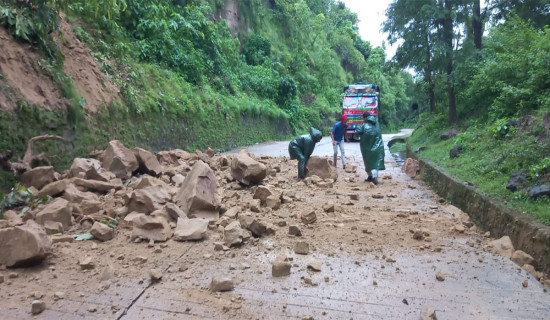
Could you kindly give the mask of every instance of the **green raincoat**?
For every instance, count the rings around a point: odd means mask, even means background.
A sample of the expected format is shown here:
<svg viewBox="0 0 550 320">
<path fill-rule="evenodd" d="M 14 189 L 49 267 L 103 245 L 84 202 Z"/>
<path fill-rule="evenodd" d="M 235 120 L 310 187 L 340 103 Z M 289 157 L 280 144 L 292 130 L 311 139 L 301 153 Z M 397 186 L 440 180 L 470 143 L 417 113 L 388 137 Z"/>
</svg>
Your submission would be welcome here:
<svg viewBox="0 0 550 320">
<path fill-rule="evenodd" d="M 308 161 L 315 147 L 315 145 L 322 137 L 322 133 L 318 130 L 312 127 L 310 129 L 310 134 L 300 136 L 291 141 L 288 148 L 291 160 L 295 159 L 299 160 L 298 167 L 298 178 L 303 179 L 305 176 L 305 168 Z"/>
<path fill-rule="evenodd" d="M 385 170 L 384 161 L 384 156 L 385 152 L 380 127 L 375 115 L 372 115 L 367 117 L 364 123 L 357 128 L 355 133 L 360 136 L 360 147 L 366 171 L 370 171 L 374 169 Z"/>
</svg>

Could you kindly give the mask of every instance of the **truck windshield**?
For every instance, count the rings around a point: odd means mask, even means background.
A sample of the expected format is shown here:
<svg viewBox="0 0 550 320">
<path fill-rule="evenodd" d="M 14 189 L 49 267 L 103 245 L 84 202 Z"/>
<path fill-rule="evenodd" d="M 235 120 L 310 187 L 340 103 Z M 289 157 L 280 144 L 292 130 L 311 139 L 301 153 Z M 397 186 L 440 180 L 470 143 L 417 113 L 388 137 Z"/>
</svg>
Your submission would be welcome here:
<svg viewBox="0 0 550 320">
<path fill-rule="evenodd" d="M 362 106 L 367 106 L 376 105 L 376 98 L 371 96 L 367 97 L 353 97 L 345 96 L 343 104 L 345 108 L 352 108 Z"/>
</svg>

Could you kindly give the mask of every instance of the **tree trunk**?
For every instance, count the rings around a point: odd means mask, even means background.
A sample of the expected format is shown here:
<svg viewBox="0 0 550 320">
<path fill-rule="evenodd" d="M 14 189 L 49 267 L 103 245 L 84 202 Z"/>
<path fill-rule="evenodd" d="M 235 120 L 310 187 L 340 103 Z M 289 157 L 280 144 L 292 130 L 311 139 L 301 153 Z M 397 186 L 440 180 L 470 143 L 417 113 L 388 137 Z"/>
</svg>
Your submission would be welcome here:
<svg viewBox="0 0 550 320">
<path fill-rule="evenodd" d="M 430 36 L 426 35 L 426 42 L 427 46 L 426 53 L 426 71 L 425 78 L 426 76 L 426 81 L 428 84 L 428 91 L 430 106 L 430 110 L 431 114 L 436 112 L 435 103 L 435 97 L 433 81 L 432 77 L 431 52 L 431 46 L 429 41 L 429 37 Z"/>
<path fill-rule="evenodd" d="M 453 21 L 451 15 L 453 5 L 451 0 L 445 0 L 444 4 L 445 6 L 445 16 L 443 26 L 443 31 L 444 41 L 446 49 L 446 60 L 447 82 L 449 97 L 449 122 L 454 124 L 457 120 L 456 106 L 454 86 L 452 79 L 453 67 Z"/>
<path fill-rule="evenodd" d="M 476 49 L 481 50 L 482 46 L 483 22 L 482 24 L 482 22 L 480 6 L 480 0 L 474 0 L 473 15 L 473 26 L 474 38 L 474 42 Z"/>
</svg>

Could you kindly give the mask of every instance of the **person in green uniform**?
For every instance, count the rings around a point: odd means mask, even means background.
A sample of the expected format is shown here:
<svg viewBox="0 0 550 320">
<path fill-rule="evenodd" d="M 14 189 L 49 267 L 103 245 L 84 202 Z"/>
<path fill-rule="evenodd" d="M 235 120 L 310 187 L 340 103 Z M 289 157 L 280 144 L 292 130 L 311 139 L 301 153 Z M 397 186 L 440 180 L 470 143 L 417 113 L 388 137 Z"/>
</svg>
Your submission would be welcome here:
<svg viewBox="0 0 550 320">
<path fill-rule="evenodd" d="M 322 133 L 318 130 L 312 127 L 310 129 L 310 134 L 303 135 L 296 138 L 290 142 L 288 148 L 291 160 L 298 159 L 298 177 L 300 181 L 304 179 L 307 172 L 307 163 L 315 147 L 316 143 L 320 141 L 322 137 Z"/>
<path fill-rule="evenodd" d="M 360 148 L 362 155 L 364 164 L 368 177 L 365 181 L 368 182 L 373 182 L 374 184 L 378 184 L 378 170 L 385 170 L 384 161 L 384 156 L 385 152 L 381 133 L 380 126 L 375 115 L 370 115 L 367 111 L 363 115 L 363 119 L 364 123 L 357 128 L 355 133 L 360 137 Z"/>
</svg>

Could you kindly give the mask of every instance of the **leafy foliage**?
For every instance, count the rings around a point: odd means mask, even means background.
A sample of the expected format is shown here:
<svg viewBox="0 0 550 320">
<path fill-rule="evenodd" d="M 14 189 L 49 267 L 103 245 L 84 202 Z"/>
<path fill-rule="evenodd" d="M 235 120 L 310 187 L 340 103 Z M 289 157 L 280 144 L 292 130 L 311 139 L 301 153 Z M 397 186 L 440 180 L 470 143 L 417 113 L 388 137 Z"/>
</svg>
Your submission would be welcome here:
<svg viewBox="0 0 550 320">
<path fill-rule="evenodd" d="M 52 197 L 46 196 L 39 198 L 33 197 L 31 192 L 25 187 L 17 183 L 13 189 L 7 194 L 3 196 L 0 202 L 0 219 L 2 219 L 2 213 L 7 210 L 15 208 L 25 206 L 20 214 L 24 214 L 25 212 L 33 209 L 40 204 L 49 201 Z"/>
</svg>

